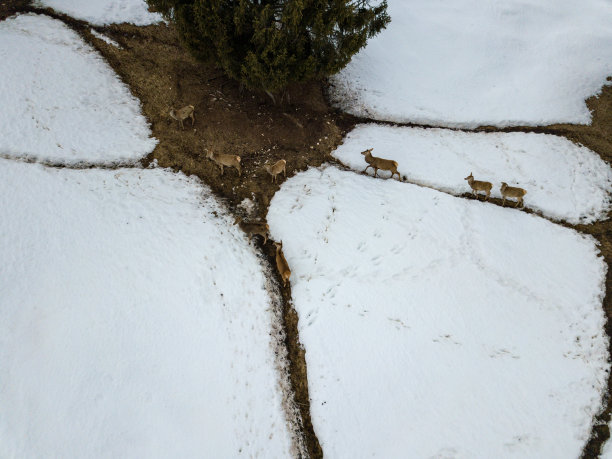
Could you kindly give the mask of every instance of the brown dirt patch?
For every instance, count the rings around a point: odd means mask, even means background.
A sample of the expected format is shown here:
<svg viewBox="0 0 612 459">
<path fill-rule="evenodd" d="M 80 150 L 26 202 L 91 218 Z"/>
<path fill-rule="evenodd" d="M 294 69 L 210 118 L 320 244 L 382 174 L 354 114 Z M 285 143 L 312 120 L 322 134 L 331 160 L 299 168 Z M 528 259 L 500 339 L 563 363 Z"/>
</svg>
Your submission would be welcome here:
<svg viewBox="0 0 612 459">
<path fill-rule="evenodd" d="M 291 104 L 274 105 L 267 95 L 242 91 L 235 82 L 229 80 L 217 69 L 197 62 L 179 46 L 174 29 L 170 26 L 137 27 L 125 24 L 106 27 L 100 30 L 122 46 L 122 50 L 90 38 L 115 70 L 142 102 L 143 111 L 152 124 L 153 135 L 161 142 L 145 162 L 157 161 L 158 165 L 198 176 L 238 215 L 244 212 L 236 207 L 247 197 L 255 203 L 254 218 L 265 219 L 270 200 L 285 177 L 279 176 L 278 185 L 271 183 L 271 178 L 263 168 L 264 164 L 283 158 L 287 160 L 287 176 L 329 160 L 329 153 L 342 140 L 342 135 L 324 99 L 321 84 L 315 83 L 290 89 Z M 290 288 L 281 288 L 286 345 L 289 358 L 289 374 L 296 404 L 301 414 L 305 442 L 309 456 L 315 458 L 324 456 L 311 423 L 305 352 L 299 341 L 296 312 L 291 305 Z M 242 177 L 238 177 L 236 170 L 227 167 L 222 177 L 218 166 L 205 158 L 207 148 L 216 152 L 241 155 Z M 179 108 L 189 104 L 195 106 L 195 123 L 193 128 L 187 120 L 183 131 L 177 122 L 167 118 L 169 107 Z M 265 247 L 258 241 L 259 246 L 274 267 L 274 250 L 269 242 Z"/>
</svg>

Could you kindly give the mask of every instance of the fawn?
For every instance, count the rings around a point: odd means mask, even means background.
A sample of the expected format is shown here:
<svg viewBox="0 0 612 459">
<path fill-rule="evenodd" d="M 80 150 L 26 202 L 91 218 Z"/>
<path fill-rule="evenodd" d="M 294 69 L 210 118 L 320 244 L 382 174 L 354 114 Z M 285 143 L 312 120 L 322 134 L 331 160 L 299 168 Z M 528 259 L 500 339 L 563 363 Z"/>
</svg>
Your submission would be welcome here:
<svg viewBox="0 0 612 459">
<path fill-rule="evenodd" d="M 281 172 L 283 172 L 283 174 L 286 178 L 286 160 L 282 159 L 281 159 L 274 164 L 270 166 L 271 165 L 265 165 L 264 167 L 267 172 L 272 176 L 272 182 L 276 183 L 277 177 L 277 175 Z"/>
<path fill-rule="evenodd" d="M 500 190 L 503 198 L 502 205 L 504 207 L 506 198 L 517 198 L 517 201 L 515 207 L 518 207 L 519 205 L 523 206 L 523 197 L 527 192 L 525 189 L 517 187 L 512 187 L 508 186 L 506 182 L 502 182 Z"/>
<path fill-rule="evenodd" d="M 189 105 L 175 111 L 173 107 L 170 111 L 169 116 L 173 119 L 178 120 L 181 129 L 184 129 L 183 122 L 185 119 L 190 118 L 192 122 L 192 128 L 195 122 L 194 111 L 194 105 Z"/>
</svg>

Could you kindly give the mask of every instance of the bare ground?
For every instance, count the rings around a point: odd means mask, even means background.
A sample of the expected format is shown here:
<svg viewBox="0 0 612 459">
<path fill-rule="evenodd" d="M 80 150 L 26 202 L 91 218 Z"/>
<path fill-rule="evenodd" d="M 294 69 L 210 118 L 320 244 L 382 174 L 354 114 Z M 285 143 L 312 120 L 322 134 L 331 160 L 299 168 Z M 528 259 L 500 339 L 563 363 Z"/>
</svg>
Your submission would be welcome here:
<svg viewBox="0 0 612 459">
<path fill-rule="evenodd" d="M 238 205 L 247 197 L 255 203 L 254 218 L 265 218 L 270 200 L 285 178 L 280 175 L 278 186 L 263 169 L 263 164 L 282 158 L 287 159 L 287 176 L 326 162 L 340 164 L 329 155 L 355 123 L 368 121 L 340 113 L 330 107 L 325 96 L 325 85 L 322 81 L 289 88 L 290 102 L 274 105 L 266 94 L 241 91 L 236 83 L 228 79 L 216 68 L 198 63 L 180 46 L 173 27 L 164 25 L 140 27 L 125 24 L 94 28 L 121 44 L 119 49 L 93 37 L 88 24 L 50 10 L 31 7 L 28 0 L 0 0 L 0 20 L 18 12 L 33 12 L 44 13 L 62 20 L 98 49 L 142 104 L 143 111 L 151 124 L 154 136 L 160 141 L 154 152 L 143 161 L 145 166 L 154 160 L 161 166 L 196 175 L 237 215 L 245 215 Z M 299 341 L 297 312 L 292 308 L 290 288 L 281 288 L 284 340 L 289 359 L 289 376 L 295 404 L 300 411 L 304 441 L 309 457 L 317 458 L 324 456 L 311 423 L 305 352 Z M 612 163 L 612 88 L 606 87 L 599 96 L 586 101 L 594 114 L 591 126 L 561 124 L 535 128 L 521 127 L 502 129 L 484 126 L 477 131 L 509 132 L 514 131 L 548 133 L 564 136 L 595 151 L 608 163 Z M 592 235 L 599 241 L 602 254 L 608 266 L 604 307 L 607 317 L 606 332 L 612 338 L 612 219 L 594 224 L 571 226 L 578 231 Z M 609 381 L 604 403 L 605 409 L 596 419 L 590 439 L 583 452 L 583 458 L 598 458 L 601 445 L 611 436 L 607 426 L 612 409 L 612 381 Z M 206 149 L 241 155 L 243 173 L 240 179 L 234 169 L 226 169 L 222 177 L 217 166 L 205 158 Z M 196 121 L 192 128 L 187 120 L 183 131 L 165 115 L 170 107 L 179 108 L 187 104 L 195 105 Z M 274 251 L 269 241 L 265 246 L 258 240 L 257 244 L 270 266 L 274 267 Z M 275 269 L 271 269 L 278 285 L 282 285 Z M 501 205 L 500 199 L 492 202 Z M 472 199 L 467 192 L 464 197 Z"/>
</svg>

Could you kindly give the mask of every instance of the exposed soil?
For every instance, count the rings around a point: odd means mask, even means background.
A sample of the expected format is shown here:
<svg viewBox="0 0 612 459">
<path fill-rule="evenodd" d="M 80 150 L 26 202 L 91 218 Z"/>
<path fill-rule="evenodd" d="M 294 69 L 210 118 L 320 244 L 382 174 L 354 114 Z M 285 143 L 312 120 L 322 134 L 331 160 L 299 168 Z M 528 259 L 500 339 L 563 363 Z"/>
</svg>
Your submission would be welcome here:
<svg viewBox="0 0 612 459">
<path fill-rule="evenodd" d="M 44 13 L 62 20 L 98 49 L 142 104 L 143 112 L 150 122 L 154 136 L 159 140 L 158 147 L 142 162 L 145 166 L 154 160 L 160 166 L 196 175 L 237 215 L 247 216 L 239 205 L 246 197 L 254 202 L 254 211 L 250 219 L 265 219 L 270 200 L 285 178 L 281 174 L 274 185 L 262 165 L 283 158 L 287 160 L 287 178 L 312 166 L 318 166 L 325 162 L 339 163 L 329 155 L 355 123 L 368 121 L 340 113 L 330 107 L 325 96 L 325 83 L 317 82 L 289 88 L 290 102 L 274 104 L 266 94 L 243 91 L 216 68 L 196 62 L 180 45 L 173 27 L 164 25 L 140 27 L 125 24 L 94 28 L 119 43 L 122 50 L 93 37 L 90 25 L 50 10 L 29 7 L 29 0 L 0 0 L 0 20 L 19 11 Z M 311 423 L 305 352 L 299 341 L 297 312 L 292 308 L 290 288 L 281 288 L 285 341 L 289 358 L 289 372 L 294 397 L 302 419 L 304 441 L 310 457 L 319 459 L 323 454 Z M 502 132 L 517 131 L 547 133 L 562 135 L 595 151 L 608 163 L 612 163 L 612 88 L 606 86 L 600 96 L 588 99 L 588 106 L 594 112 L 592 126 L 582 126 L 562 124 L 536 128 L 522 127 L 503 129 L 483 127 L 477 130 Z M 596 419 L 591 437 L 583 453 L 584 458 L 598 457 L 601 446 L 611 435 L 606 424 L 610 421 L 612 385 L 610 380 L 608 393 L 604 401 L 606 408 Z M 612 219 L 594 224 L 571 226 L 579 231 L 593 235 L 600 243 L 601 251 L 609 268 L 612 262 Z M 219 153 L 241 155 L 242 177 L 238 177 L 236 170 L 227 168 L 221 177 L 219 167 L 205 157 L 207 148 Z M 166 115 L 171 107 L 178 108 L 186 105 L 195 105 L 195 126 L 186 121 L 184 131 Z M 612 270 L 608 269 L 604 307 L 607 317 L 606 332 L 612 338 Z M 257 237 L 257 245 L 274 268 L 274 251 L 271 242 L 264 246 Z M 501 199 L 492 201 L 501 205 Z"/>
</svg>

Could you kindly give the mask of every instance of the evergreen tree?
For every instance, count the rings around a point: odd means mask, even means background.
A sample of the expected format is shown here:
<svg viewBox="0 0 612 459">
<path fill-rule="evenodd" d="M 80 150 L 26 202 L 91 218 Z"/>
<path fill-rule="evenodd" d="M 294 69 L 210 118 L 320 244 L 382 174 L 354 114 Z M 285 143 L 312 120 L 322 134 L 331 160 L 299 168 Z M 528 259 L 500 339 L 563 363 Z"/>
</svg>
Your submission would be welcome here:
<svg viewBox="0 0 612 459">
<path fill-rule="evenodd" d="M 228 76 L 250 89 L 262 89 L 272 93 L 285 88 L 288 84 L 332 75 L 347 65 L 353 55 L 365 46 L 367 39 L 375 35 L 390 22 L 385 0 L 372 7 L 369 0 L 147 0 L 148 4 L 175 23 L 182 41 L 195 57 L 200 60 L 214 62 L 224 70 Z"/>
</svg>

